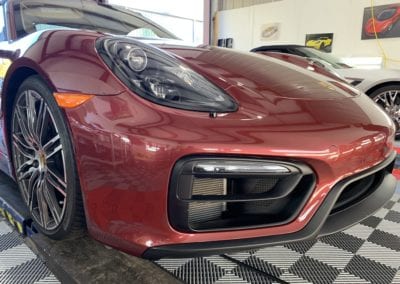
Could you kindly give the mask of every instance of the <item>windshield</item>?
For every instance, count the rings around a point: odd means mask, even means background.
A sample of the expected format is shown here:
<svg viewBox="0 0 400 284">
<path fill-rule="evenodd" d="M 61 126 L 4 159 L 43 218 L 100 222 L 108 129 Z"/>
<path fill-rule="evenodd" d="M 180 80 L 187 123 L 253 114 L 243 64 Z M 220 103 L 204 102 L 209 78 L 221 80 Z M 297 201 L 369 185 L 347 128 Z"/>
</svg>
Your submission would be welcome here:
<svg viewBox="0 0 400 284">
<path fill-rule="evenodd" d="M 330 64 L 333 68 L 337 69 L 352 68 L 352 67 L 344 63 L 339 59 L 333 56 L 315 49 L 314 48 L 300 47 L 299 46 L 300 51 L 310 58 L 315 58 L 321 60 Z"/>
<path fill-rule="evenodd" d="M 393 9 L 388 9 L 381 12 L 377 17 L 378 20 L 381 21 L 387 20 L 389 19 L 395 14 L 396 10 L 395 8 L 391 8 Z"/>
<path fill-rule="evenodd" d="M 118 35 L 127 35 L 145 38 L 159 38 L 178 39 L 174 35 L 139 14 L 120 7 L 107 5 L 99 5 L 95 1 L 85 0 L 72 0 L 67 1 L 63 0 L 21 0 L 14 2 L 14 14 L 17 37 L 20 38 L 26 35 L 40 30 L 70 28 L 91 30 Z"/>
</svg>

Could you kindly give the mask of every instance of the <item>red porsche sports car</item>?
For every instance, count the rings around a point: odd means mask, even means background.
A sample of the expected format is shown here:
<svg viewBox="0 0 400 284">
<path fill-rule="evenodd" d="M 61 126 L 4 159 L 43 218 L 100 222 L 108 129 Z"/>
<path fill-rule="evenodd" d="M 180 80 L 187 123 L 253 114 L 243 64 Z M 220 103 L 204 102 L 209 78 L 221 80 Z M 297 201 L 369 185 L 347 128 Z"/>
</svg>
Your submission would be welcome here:
<svg viewBox="0 0 400 284">
<path fill-rule="evenodd" d="M 370 36 L 376 35 L 375 34 L 375 30 L 377 34 L 384 34 L 392 30 L 393 27 L 400 18 L 400 6 L 396 5 L 385 9 L 378 14 L 375 18 L 370 18 L 365 25 L 364 29 L 366 34 Z"/>
<path fill-rule="evenodd" d="M 72 232 L 86 227 L 93 238 L 129 253 L 148 258 L 214 253 L 246 249 L 313 238 L 339 231 L 367 217 L 384 205 L 394 192 L 396 182 L 391 173 L 395 157 L 393 149 L 394 127 L 389 117 L 366 96 L 342 82 L 266 56 L 214 47 L 184 47 L 172 34 L 138 14 L 117 7 L 98 4 L 94 1 L 24 0 L 7 0 L 2 2 L 0 15 L 5 15 L 0 52 L 4 77 L 1 92 L 1 118 L 0 169 L 14 178 L 39 230 L 51 238 L 62 239 Z"/>
</svg>

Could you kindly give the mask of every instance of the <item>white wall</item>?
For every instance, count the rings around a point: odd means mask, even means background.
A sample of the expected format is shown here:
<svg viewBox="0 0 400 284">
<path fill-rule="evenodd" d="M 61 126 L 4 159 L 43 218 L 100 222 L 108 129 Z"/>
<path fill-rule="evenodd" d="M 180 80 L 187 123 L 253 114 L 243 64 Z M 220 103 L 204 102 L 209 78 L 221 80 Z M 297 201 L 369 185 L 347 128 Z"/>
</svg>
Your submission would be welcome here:
<svg viewBox="0 0 400 284">
<path fill-rule="evenodd" d="M 304 44 L 306 34 L 319 33 L 334 33 L 332 53 L 340 57 L 382 57 L 382 53 L 376 40 L 361 40 L 361 30 L 364 8 L 370 6 L 371 0 L 284 0 L 279 2 L 268 3 L 244 8 L 222 11 L 218 13 L 219 23 L 218 32 L 219 38 L 234 37 L 234 48 L 242 50 L 249 50 L 260 45 L 272 43 L 260 40 L 260 34 L 261 26 L 270 23 L 281 23 L 281 32 L 279 40 L 274 43 L 291 43 Z M 400 38 L 380 39 L 380 41 L 388 58 L 400 60 Z M 374 0 L 375 6 L 399 2 L 399 0 Z M 388 60 L 388 67 L 400 68 L 400 63 Z"/>
</svg>

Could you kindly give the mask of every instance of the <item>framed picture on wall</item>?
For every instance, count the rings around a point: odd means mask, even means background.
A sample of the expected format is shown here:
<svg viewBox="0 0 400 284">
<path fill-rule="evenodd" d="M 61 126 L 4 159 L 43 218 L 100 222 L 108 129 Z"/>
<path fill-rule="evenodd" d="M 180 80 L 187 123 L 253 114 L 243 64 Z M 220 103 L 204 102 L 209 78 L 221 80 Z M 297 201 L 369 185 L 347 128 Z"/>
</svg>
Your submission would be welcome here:
<svg viewBox="0 0 400 284">
<path fill-rule="evenodd" d="M 324 52 L 331 52 L 332 50 L 333 38 L 334 34 L 332 33 L 323 33 L 319 34 L 308 34 L 306 35 L 305 44 L 307 47 L 312 47 L 316 49 L 320 50 Z"/>
<path fill-rule="evenodd" d="M 260 36 L 260 40 L 267 41 L 278 40 L 280 36 L 281 23 L 270 23 L 261 26 Z"/>
<path fill-rule="evenodd" d="M 220 47 L 225 47 L 226 45 L 226 39 L 218 39 L 218 41 L 217 45 Z"/>
<path fill-rule="evenodd" d="M 400 2 L 393 4 L 376 6 L 372 7 L 374 8 L 368 7 L 364 9 L 364 14 L 363 18 L 361 38 L 362 40 L 378 38 L 391 38 L 400 37 Z"/>
<path fill-rule="evenodd" d="M 229 48 L 233 48 L 233 38 L 227 38 L 226 41 L 226 47 Z"/>
</svg>

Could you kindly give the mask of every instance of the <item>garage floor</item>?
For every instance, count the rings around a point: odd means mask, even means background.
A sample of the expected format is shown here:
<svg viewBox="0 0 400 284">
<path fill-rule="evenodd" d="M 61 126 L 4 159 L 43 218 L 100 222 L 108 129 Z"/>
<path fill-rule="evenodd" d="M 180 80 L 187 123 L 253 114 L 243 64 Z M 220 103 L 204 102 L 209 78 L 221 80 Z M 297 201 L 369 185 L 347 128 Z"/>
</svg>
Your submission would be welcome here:
<svg viewBox="0 0 400 284">
<path fill-rule="evenodd" d="M 289 245 L 270 247 L 243 253 L 186 259 L 162 259 L 155 262 L 160 268 L 157 276 L 153 270 L 150 281 L 144 277 L 140 283 L 160 283 L 160 278 L 170 281 L 164 271 L 167 271 L 176 278 L 176 282 L 181 282 L 193 284 L 198 283 L 370 283 L 400 283 L 400 185 L 396 194 L 386 206 L 371 217 L 357 225 L 343 232 L 330 236 L 322 238 L 317 241 L 294 243 Z M 31 240 L 24 239 L 13 229 L 5 219 L 0 219 L 0 283 L 60 283 L 43 262 L 44 256 L 39 257 L 32 252 L 25 243 Z M 134 279 L 127 279 L 125 274 L 121 274 L 121 279 L 117 283 L 130 283 Z M 132 267 L 142 267 L 139 260 L 132 259 Z M 106 271 L 104 280 L 95 283 L 109 283 Z M 85 275 L 86 279 L 95 279 L 95 276 Z M 100 245 L 100 249 L 111 250 Z M 88 262 L 87 267 L 94 264 Z M 116 275 L 111 275 L 114 280 Z"/>
<path fill-rule="evenodd" d="M 24 239 L 8 224 L 4 218 L 0 218 L 0 283 L 20 283 L 51 284 L 60 283 L 38 256 L 33 253 L 24 242 Z"/>
<path fill-rule="evenodd" d="M 156 262 L 160 266 L 170 272 L 185 283 L 380 283 L 400 283 L 400 195 L 396 194 L 386 206 L 371 217 L 343 232 L 322 238 L 317 241 L 302 242 L 281 246 L 270 247 L 253 251 L 234 254 L 188 259 L 162 259 Z"/>
</svg>

